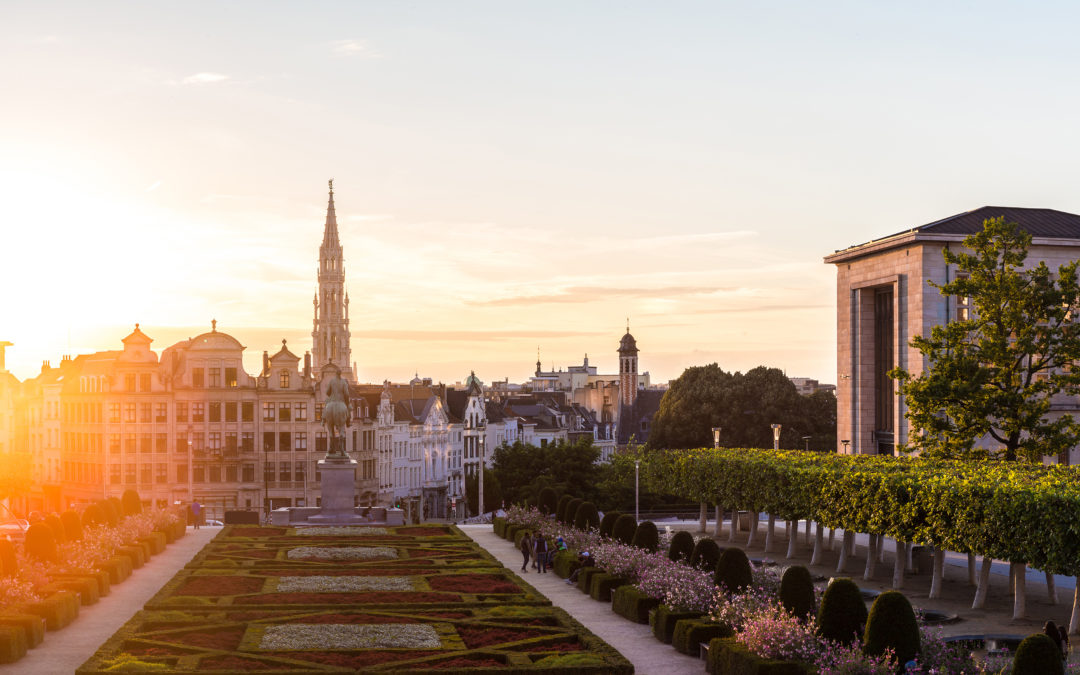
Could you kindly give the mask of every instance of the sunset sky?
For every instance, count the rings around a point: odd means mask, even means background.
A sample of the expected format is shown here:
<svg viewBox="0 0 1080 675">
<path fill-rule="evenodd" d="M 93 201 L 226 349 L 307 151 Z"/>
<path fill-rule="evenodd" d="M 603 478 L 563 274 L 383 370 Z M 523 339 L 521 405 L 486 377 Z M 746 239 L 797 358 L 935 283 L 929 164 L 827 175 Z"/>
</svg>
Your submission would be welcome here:
<svg viewBox="0 0 1080 675">
<path fill-rule="evenodd" d="M 729 371 L 764 364 L 835 383 L 835 272 L 821 258 L 832 251 L 987 204 L 1080 210 L 1076 5 L 999 3 L 439 2 L 134 2 L 6 3 L 0 9 L 0 341 L 9 340 L 7 367 L 21 379 L 35 375 L 44 359 L 114 348 L 138 321 L 158 350 L 210 328 L 211 319 L 246 345 L 249 371 L 285 337 L 295 353 L 308 350 L 328 177 L 333 177 L 351 301 L 353 352 L 361 381 L 408 380 L 413 374 L 457 382 L 474 369 L 483 380 L 528 378 L 540 347 L 544 367 L 577 364 L 586 352 L 602 372 L 617 372 L 616 350 L 627 317 L 654 382 L 670 380 L 688 366 L 716 362 Z"/>
</svg>

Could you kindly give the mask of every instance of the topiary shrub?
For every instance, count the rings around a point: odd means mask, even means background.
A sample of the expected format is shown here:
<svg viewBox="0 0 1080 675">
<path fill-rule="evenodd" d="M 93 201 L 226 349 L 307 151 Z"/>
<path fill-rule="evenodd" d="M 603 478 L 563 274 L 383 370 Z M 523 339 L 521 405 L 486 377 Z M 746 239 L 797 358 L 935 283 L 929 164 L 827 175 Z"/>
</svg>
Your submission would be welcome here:
<svg viewBox="0 0 1080 675">
<path fill-rule="evenodd" d="M 601 536 L 610 538 L 616 521 L 622 514 L 621 512 L 612 510 L 605 513 L 600 523 L 599 532 Z"/>
<path fill-rule="evenodd" d="M 674 534 L 669 545 L 668 554 L 668 558 L 675 562 L 683 561 L 688 563 L 692 555 L 694 548 L 694 539 L 692 533 L 681 530 Z"/>
<path fill-rule="evenodd" d="M 723 550 L 715 566 L 715 581 L 717 585 L 723 587 L 730 593 L 740 592 L 750 587 L 753 583 L 751 566 L 746 554 L 739 548 L 731 547 Z"/>
<path fill-rule="evenodd" d="M 811 574 L 807 568 L 799 565 L 787 568 L 782 577 L 779 592 L 781 604 L 793 615 L 804 621 L 815 615 L 815 594 Z"/>
<path fill-rule="evenodd" d="M 18 565 L 15 546 L 13 542 L 7 539 L 0 539 L 0 573 L 4 576 L 15 576 L 18 572 Z"/>
<path fill-rule="evenodd" d="M 116 510 L 117 515 L 118 519 L 122 519 L 124 515 L 123 505 L 121 499 L 115 496 L 107 497 L 108 502 L 113 504 Z"/>
<path fill-rule="evenodd" d="M 538 498 L 540 511 L 546 515 L 555 514 L 558 504 L 558 496 L 554 489 L 550 487 L 546 487 L 540 490 Z"/>
<path fill-rule="evenodd" d="M 719 546 L 715 541 L 708 537 L 704 537 L 697 541 L 692 551 L 689 562 L 690 566 L 698 569 L 715 571 L 716 566 L 720 558 L 721 550 Z"/>
<path fill-rule="evenodd" d="M 599 528 L 600 520 L 597 509 L 594 503 L 590 501 L 584 501 L 578 508 L 574 517 L 574 527 L 581 530 L 595 530 Z"/>
<path fill-rule="evenodd" d="M 579 508 L 584 502 L 584 500 L 579 498 L 574 498 L 567 503 L 563 522 L 567 525 L 573 526 L 578 507 Z"/>
<path fill-rule="evenodd" d="M 57 558 L 56 540 L 52 529 L 46 523 L 36 523 L 28 527 L 25 535 L 24 548 L 26 554 L 35 559 L 44 562 L 55 562 Z"/>
<path fill-rule="evenodd" d="M 1044 633 L 1030 635 L 1021 642 L 1014 657 L 1012 675 L 1064 675 L 1062 653 L 1056 642 Z"/>
<path fill-rule="evenodd" d="M 628 545 L 632 543 L 634 534 L 637 528 L 637 522 L 635 518 L 632 514 L 622 514 L 616 520 L 612 530 L 612 536 L 615 540 Z"/>
<path fill-rule="evenodd" d="M 904 664 L 917 656 L 920 650 L 920 632 L 912 606 L 905 596 L 898 591 L 892 590 L 883 593 L 877 597 L 871 608 L 866 625 L 863 644 L 864 653 L 874 656 L 882 655 L 887 648 L 892 648 L 899 664 Z"/>
<path fill-rule="evenodd" d="M 561 523 L 565 523 L 565 515 L 567 506 L 573 498 L 571 495 L 565 494 L 558 499 L 555 515 L 556 513 L 556 520 Z"/>
<path fill-rule="evenodd" d="M 129 488 L 123 492 L 121 499 L 122 512 L 124 516 L 137 515 L 142 512 L 142 504 L 141 499 L 135 489 Z"/>
<path fill-rule="evenodd" d="M 861 640 L 866 625 L 868 613 L 860 590 L 854 581 L 849 578 L 834 578 L 825 590 L 818 613 L 818 632 L 821 637 L 846 644 Z"/>
<path fill-rule="evenodd" d="M 61 543 L 67 541 L 65 529 L 62 522 L 57 514 L 53 513 L 45 517 L 43 522 L 52 531 L 55 543 Z"/>
<path fill-rule="evenodd" d="M 93 526 L 106 524 L 107 520 L 105 512 L 101 504 L 95 503 L 87 506 L 82 515 L 82 523 L 83 527 Z"/>
<path fill-rule="evenodd" d="M 120 512 L 114 500 L 116 498 L 102 500 L 98 503 L 102 510 L 105 516 L 105 524 L 110 527 L 115 527 L 119 524 Z"/>
<path fill-rule="evenodd" d="M 651 553 L 656 552 L 659 546 L 659 534 L 656 525 L 650 521 L 644 521 L 637 525 L 631 544 L 634 546 L 645 550 Z"/>
<path fill-rule="evenodd" d="M 82 521 L 78 513 L 72 510 L 69 510 L 60 515 L 60 520 L 63 526 L 67 539 L 71 541 L 81 541 L 83 537 Z"/>
</svg>

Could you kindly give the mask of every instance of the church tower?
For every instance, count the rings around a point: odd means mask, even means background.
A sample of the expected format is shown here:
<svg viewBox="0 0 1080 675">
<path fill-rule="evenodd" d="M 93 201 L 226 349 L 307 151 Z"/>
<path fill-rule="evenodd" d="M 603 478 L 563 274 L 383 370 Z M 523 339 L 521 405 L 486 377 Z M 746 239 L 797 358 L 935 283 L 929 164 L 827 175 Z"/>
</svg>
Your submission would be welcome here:
<svg viewBox="0 0 1080 675">
<path fill-rule="evenodd" d="M 626 334 L 621 339 L 618 351 L 619 355 L 620 371 L 619 383 L 620 387 L 620 401 L 623 406 L 633 407 L 637 397 L 638 381 L 638 350 L 635 339 L 630 333 L 628 322 Z"/>
<path fill-rule="evenodd" d="M 345 284 L 343 250 L 339 241 L 334 199 L 332 178 L 329 182 L 329 195 L 323 239 L 319 251 L 318 291 L 314 299 L 313 346 L 312 352 L 315 372 L 319 373 L 328 364 L 333 363 L 339 367 L 344 378 L 349 381 L 355 380 L 352 370 L 349 322 L 349 300 Z"/>
</svg>

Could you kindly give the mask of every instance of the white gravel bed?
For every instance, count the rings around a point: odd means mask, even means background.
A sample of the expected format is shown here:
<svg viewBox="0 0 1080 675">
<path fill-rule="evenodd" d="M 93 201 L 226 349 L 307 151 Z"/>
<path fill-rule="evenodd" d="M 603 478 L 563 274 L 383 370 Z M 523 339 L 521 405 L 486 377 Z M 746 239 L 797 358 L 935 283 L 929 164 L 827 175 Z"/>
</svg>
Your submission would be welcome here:
<svg viewBox="0 0 1080 675">
<path fill-rule="evenodd" d="M 259 645 L 261 649 L 275 650 L 312 649 L 421 648 L 427 649 L 441 648 L 441 642 L 433 626 L 425 624 L 287 624 L 267 627 Z"/>
<path fill-rule="evenodd" d="M 395 576 L 332 576 L 317 575 L 313 576 L 299 576 L 281 577 L 278 582 L 276 592 L 312 592 L 317 593 L 379 591 L 413 591 L 413 585 L 409 577 Z"/>
<path fill-rule="evenodd" d="M 391 534 L 386 528 L 380 527 L 352 526 L 333 526 L 331 527 L 313 527 L 301 528 L 296 530 L 296 535 L 301 536 L 379 536 Z"/>
<path fill-rule="evenodd" d="M 360 560 L 393 559 L 398 558 L 397 549 L 390 547 L 323 547 L 306 546 L 290 549 L 287 553 L 287 559 L 294 559 L 315 558 L 325 560 Z"/>
</svg>

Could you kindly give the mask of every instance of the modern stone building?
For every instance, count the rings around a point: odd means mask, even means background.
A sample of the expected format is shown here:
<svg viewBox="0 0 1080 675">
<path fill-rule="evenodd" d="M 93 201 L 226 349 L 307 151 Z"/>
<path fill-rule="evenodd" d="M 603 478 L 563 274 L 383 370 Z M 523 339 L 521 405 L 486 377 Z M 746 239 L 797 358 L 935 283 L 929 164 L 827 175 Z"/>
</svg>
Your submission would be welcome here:
<svg viewBox="0 0 1080 675">
<path fill-rule="evenodd" d="M 943 249 L 959 247 L 964 238 L 981 230 L 984 220 L 1003 216 L 1007 222 L 1015 222 L 1034 237 L 1027 262 L 1034 264 L 1043 260 L 1053 269 L 1080 256 L 1080 216 L 1049 209 L 1002 207 L 983 207 L 847 248 L 825 257 L 825 262 L 837 268 L 837 451 L 864 454 L 894 454 L 896 446 L 905 442 L 909 434 L 902 397 L 897 395 L 895 383 L 886 373 L 899 366 L 917 376 L 925 367 L 920 352 L 909 345 L 915 335 L 928 335 L 933 326 L 968 317 L 970 308 L 964 300 L 942 296 L 928 281 L 943 284 L 956 278 L 957 268 L 944 262 Z M 1076 399 L 1055 400 L 1055 413 L 1075 412 L 1078 408 Z"/>
</svg>

